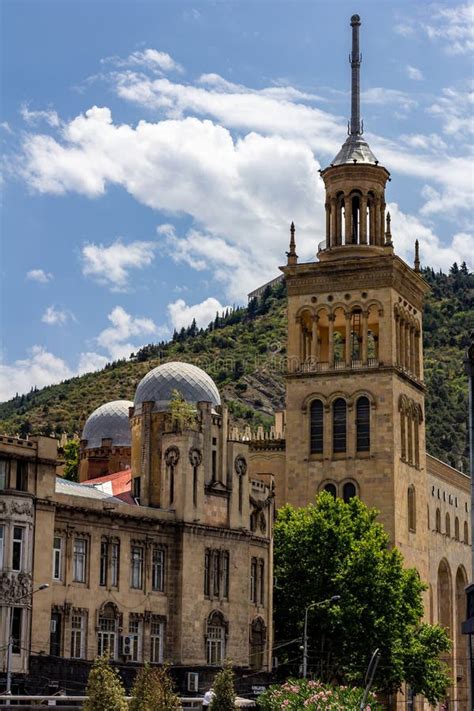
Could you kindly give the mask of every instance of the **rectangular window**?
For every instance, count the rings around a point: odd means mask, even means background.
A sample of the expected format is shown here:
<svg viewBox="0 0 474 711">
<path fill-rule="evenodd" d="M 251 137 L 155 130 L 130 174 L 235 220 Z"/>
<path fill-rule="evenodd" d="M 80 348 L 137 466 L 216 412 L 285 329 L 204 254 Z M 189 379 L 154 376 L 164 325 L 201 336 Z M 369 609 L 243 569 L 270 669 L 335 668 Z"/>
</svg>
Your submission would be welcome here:
<svg viewBox="0 0 474 711">
<path fill-rule="evenodd" d="M 265 583 L 264 576 L 264 563 L 263 559 L 260 559 L 258 569 L 259 567 L 259 591 L 258 589 L 259 604 L 263 606 L 264 602 Z"/>
<path fill-rule="evenodd" d="M 120 545 L 117 541 L 111 544 L 111 585 L 114 587 L 118 587 L 119 581 L 120 559 Z"/>
<path fill-rule="evenodd" d="M 24 532 L 24 528 L 15 526 L 13 529 L 12 559 L 12 571 L 21 571 L 23 564 L 23 554 Z"/>
<path fill-rule="evenodd" d="M 211 550 L 206 550 L 205 555 L 204 578 L 204 593 L 205 597 L 210 597 L 210 574 L 211 554 Z"/>
<path fill-rule="evenodd" d="M 4 525 L 0 525 L 0 570 L 3 570 L 4 562 L 4 541 L 5 527 Z"/>
<path fill-rule="evenodd" d="M 99 586 L 107 586 L 108 555 L 108 541 L 101 541 L 100 554 Z"/>
<path fill-rule="evenodd" d="M 140 503 L 141 491 L 141 478 L 139 477 L 134 477 L 133 480 L 133 498 L 137 501 L 135 502 Z"/>
<path fill-rule="evenodd" d="M 130 651 L 129 657 L 130 661 L 135 662 L 141 662 L 142 634 L 142 621 L 137 619 L 133 619 L 129 621 L 129 625 Z"/>
<path fill-rule="evenodd" d="M 72 614 L 71 625 L 71 658 L 81 659 L 85 658 L 85 646 L 86 624 L 86 617 L 84 613 Z"/>
<path fill-rule="evenodd" d="M 209 665 L 220 665 L 223 663 L 225 650 L 225 630 L 223 626 L 211 625 L 207 629 L 207 660 Z"/>
<path fill-rule="evenodd" d="M 217 477 L 217 451 L 214 449 L 212 449 L 212 481 L 216 481 Z"/>
<path fill-rule="evenodd" d="M 54 536 L 53 541 L 53 580 L 61 581 L 62 577 L 62 538 Z"/>
<path fill-rule="evenodd" d="M 12 649 L 13 654 L 21 654 L 22 628 L 22 614 L 23 610 L 19 607 L 13 607 L 10 614 L 12 615 L 11 626 L 11 634 L 13 642 Z"/>
<path fill-rule="evenodd" d="M 310 423 L 311 453 L 318 454 L 323 454 L 324 426 L 324 408 L 321 400 L 315 400 L 311 403 L 310 412 Z"/>
<path fill-rule="evenodd" d="M 256 603 L 257 601 L 257 562 L 256 558 L 252 558 L 251 562 L 250 581 L 250 601 Z"/>
<path fill-rule="evenodd" d="M 163 663 L 163 633 L 164 625 L 162 620 L 152 619 L 151 626 L 151 663 Z"/>
<path fill-rule="evenodd" d="M 160 548 L 154 548 L 152 555 L 152 590 L 157 591 L 163 592 L 164 588 L 164 576 L 165 554 L 164 550 Z"/>
<path fill-rule="evenodd" d="M 115 619 L 101 617 L 99 620 L 99 628 L 97 641 L 98 657 L 107 654 L 113 659 L 115 659 L 117 654 L 116 647 L 116 631 L 117 625 Z"/>
<path fill-rule="evenodd" d="M 222 598 L 228 599 L 229 595 L 229 552 L 224 551 L 222 555 Z"/>
<path fill-rule="evenodd" d="M 212 586 L 213 596 L 218 598 L 220 594 L 220 557 L 218 551 L 213 551 L 212 562 Z"/>
<path fill-rule="evenodd" d="M 131 587 L 135 589 L 142 589 L 143 585 L 143 548 L 139 546 L 133 546 L 131 550 Z"/>
<path fill-rule="evenodd" d="M 28 485 L 28 462 L 24 461 L 17 461 L 16 482 L 16 489 L 20 491 L 27 491 Z"/>
<path fill-rule="evenodd" d="M 4 459 L 0 459 L 0 489 L 4 489 L 8 488 L 9 463 L 9 460 Z"/>
<path fill-rule="evenodd" d="M 87 545 L 87 541 L 81 538 L 77 538 L 74 540 L 73 559 L 73 581 L 82 583 L 86 582 Z"/>
</svg>

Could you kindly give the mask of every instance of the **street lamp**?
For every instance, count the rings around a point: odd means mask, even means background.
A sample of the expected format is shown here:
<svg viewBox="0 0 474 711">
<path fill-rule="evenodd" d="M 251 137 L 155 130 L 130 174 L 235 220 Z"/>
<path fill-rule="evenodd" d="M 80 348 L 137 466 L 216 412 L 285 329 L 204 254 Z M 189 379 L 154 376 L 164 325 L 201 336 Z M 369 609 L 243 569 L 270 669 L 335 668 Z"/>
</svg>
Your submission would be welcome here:
<svg viewBox="0 0 474 711">
<path fill-rule="evenodd" d="M 11 695 L 12 669 L 13 632 L 13 606 L 17 603 L 26 598 L 32 596 L 38 592 L 49 588 L 49 584 L 45 583 L 42 584 L 36 589 L 24 594 L 12 601 L 10 606 L 9 627 L 9 632 L 7 650 L 7 662 L 6 685 L 5 695 Z M 10 705 L 9 699 L 7 700 L 5 705 Z"/>
<path fill-rule="evenodd" d="M 319 602 L 312 603 L 306 607 L 305 612 L 304 622 L 303 643 L 303 655 L 302 674 L 303 678 L 307 678 L 308 647 L 308 637 L 307 630 L 308 618 L 308 614 L 309 610 L 322 606 L 326 604 L 331 604 L 337 602 L 341 599 L 341 595 L 334 595 L 332 597 Z"/>
</svg>

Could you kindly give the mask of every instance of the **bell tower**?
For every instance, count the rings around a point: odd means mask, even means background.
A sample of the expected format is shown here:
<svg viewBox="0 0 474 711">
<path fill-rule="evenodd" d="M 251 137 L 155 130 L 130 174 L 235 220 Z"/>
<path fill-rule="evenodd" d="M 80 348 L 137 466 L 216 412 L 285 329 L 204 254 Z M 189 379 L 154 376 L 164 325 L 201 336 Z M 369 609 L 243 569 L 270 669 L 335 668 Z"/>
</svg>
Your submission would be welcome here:
<svg viewBox="0 0 474 711">
<path fill-rule="evenodd" d="M 329 166 L 320 172 L 326 188 L 326 235 L 318 247 L 317 261 L 300 263 L 296 251 L 297 236 L 292 223 L 287 263 L 283 268 L 288 291 L 288 363 L 286 381 L 286 468 L 283 486 L 277 487 L 278 504 L 308 505 L 322 488 L 347 500 L 356 495 L 380 511 L 380 519 L 392 540 L 402 551 L 409 565 L 416 565 L 422 577 L 427 580 L 427 493 L 425 452 L 422 320 L 423 299 L 429 287 L 419 274 L 419 256 L 413 269 L 395 254 L 392 242 L 390 215 L 386 214 L 385 189 L 390 174 L 377 160 L 363 136 L 363 124 L 360 118 L 360 53 L 359 44 L 360 16 L 352 15 L 352 51 L 350 55 L 352 78 L 351 115 L 346 142 Z"/>
</svg>

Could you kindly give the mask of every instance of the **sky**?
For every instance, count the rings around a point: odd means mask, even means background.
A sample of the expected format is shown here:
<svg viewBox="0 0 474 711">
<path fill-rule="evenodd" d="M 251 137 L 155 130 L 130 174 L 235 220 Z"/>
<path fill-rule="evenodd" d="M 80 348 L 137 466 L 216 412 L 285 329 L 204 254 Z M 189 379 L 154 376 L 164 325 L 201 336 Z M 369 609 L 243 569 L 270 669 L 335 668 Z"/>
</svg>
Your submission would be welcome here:
<svg viewBox="0 0 474 711">
<path fill-rule="evenodd" d="M 193 320 L 205 327 L 219 309 L 246 302 L 248 292 L 278 275 L 288 244 L 290 223 L 294 219 L 299 260 L 312 261 L 324 234 L 324 190 L 318 170 L 328 165 L 345 140 L 349 115 L 351 14 L 361 14 L 362 108 L 366 138 L 379 161 L 392 173 L 386 195 L 396 252 L 411 264 L 415 239 L 419 239 L 422 264 L 447 271 L 454 261 L 472 263 L 474 257 L 472 141 L 473 129 L 473 6 L 458 2 L 339 0 L 132 0 L 2 0 L 0 145 L 2 150 L 0 279 L 0 400 L 104 366 L 109 361 L 128 356 L 142 345 L 164 339 Z"/>
</svg>

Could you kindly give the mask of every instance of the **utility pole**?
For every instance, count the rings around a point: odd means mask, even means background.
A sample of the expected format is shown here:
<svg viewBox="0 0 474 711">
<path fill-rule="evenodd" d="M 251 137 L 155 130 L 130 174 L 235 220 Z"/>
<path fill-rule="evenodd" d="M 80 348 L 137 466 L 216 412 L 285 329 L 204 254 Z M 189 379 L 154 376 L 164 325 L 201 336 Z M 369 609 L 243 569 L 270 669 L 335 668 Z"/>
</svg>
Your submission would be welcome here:
<svg viewBox="0 0 474 711">
<path fill-rule="evenodd" d="M 303 650 L 302 676 L 303 678 L 307 678 L 308 654 L 308 634 L 307 630 L 308 620 L 308 614 L 310 610 L 323 605 L 327 604 L 331 604 L 340 600 L 342 596 L 338 595 L 335 595 L 330 598 L 319 602 L 312 603 L 306 607 L 305 612 L 304 620 L 303 643 L 302 652 Z"/>
</svg>

